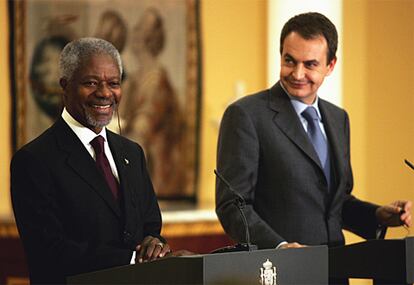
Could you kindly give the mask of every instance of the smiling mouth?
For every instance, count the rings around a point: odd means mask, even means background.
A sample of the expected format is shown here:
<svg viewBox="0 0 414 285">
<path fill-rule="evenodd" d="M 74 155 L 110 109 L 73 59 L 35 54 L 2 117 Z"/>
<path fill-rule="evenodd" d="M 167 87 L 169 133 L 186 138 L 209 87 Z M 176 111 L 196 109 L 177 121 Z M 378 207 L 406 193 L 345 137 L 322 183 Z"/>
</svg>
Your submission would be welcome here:
<svg viewBox="0 0 414 285">
<path fill-rule="evenodd" d="M 292 81 L 288 81 L 290 86 L 294 88 L 301 88 L 308 85 L 308 82 L 304 82 Z"/>
<path fill-rule="evenodd" d="M 92 105 L 93 108 L 102 109 L 106 109 L 111 107 L 112 105 L 113 104 L 110 104 L 106 105 Z"/>
<path fill-rule="evenodd" d="M 98 104 L 91 104 L 90 107 L 96 115 L 108 115 L 112 114 L 114 104 L 112 103 L 110 104 L 104 104 L 106 105 Z"/>
</svg>

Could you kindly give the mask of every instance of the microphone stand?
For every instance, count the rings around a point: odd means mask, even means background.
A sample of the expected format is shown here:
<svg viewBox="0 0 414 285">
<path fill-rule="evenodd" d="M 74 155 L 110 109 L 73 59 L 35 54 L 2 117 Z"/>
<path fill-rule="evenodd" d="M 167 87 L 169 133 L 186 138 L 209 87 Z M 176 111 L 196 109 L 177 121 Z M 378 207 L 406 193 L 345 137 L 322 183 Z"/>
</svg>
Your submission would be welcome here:
<svg viewBox="0 0 414 285">
<path fill-rule="evenodd" d="M 235 204 L 241 215 L 243 223 L 245 230 L 245 237 L 246 243 L 237 243 L 236 245 L 220 248 L 213 251 L 210 253 L 222 253 L 226 252 L 247 251 L 252 251 L 257 250 L 257 246 L 250 243 L 250 234 L 247 219 L 243 211 L 243 209 L 246 204 L 245 199 L 237 192 L 233 189 L 228 181 L 216 170 L 214 170 L 215 175 L 219 178 L 219 180 L 223 182 L 230 191 L 236 198 L 230 201 Z"/>
</svg>

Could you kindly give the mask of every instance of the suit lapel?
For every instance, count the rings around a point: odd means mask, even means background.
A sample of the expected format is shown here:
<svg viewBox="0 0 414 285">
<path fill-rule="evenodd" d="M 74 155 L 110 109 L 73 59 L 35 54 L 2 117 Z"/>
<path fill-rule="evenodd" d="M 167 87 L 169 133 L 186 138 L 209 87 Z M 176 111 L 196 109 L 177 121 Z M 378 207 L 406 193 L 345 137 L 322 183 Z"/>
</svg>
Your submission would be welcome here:
<svg viewBox="0 0 414 285">
<path fill-rule="evenodd" d="M 64 121 L 63 119 L 59 119 L 55 124 L 56 134 L 55 132 L 58 145 L 68 154 L 67 161 L 68 166 L 88 184 L 107 204 L 118 217 L 121 217 L 121 211 L 119 206 L 114 199 L 110 190 L 97 168 L 93 159 L 78 138 Z"/>
<path fill-rule="evenodd" d="M 281 87 L 279 82 L 270 89 L 269 104 L 270 109 L 276 112 L 276 114 L 273 119 L 274 122 L 283 133 L 296 145 L 323 171 L 320 161 L 317 154 L 308 138 L 308 137 L 292 105 L 288 96 Z"/>
<path fill-rule="evenodd" d="M 341 180 L 344 176 L 344 165 L 345 161 L 344 150 L 347 148 L 346 143 L 347 139 L 344 134 L 344 124 L 342 119 L 338 117 L 337 112 L 334 112 L 324 100 L 320 99 L 319 102 L 319 106 L 321 113 L 325 130 L 329 143 L 331 159 L 335 173 L 336 185 L 341 185 Z"/>
<path fill-rule="evenodd" d="M 136 196 L 133 192 L 133 182 L 129 179 L 139 179 L 139 175 L 131 172 L 135 169 L 132 164 L 135 162 L 130 158 L 123 145 L 120 139 L 117 139 L 115 134 L 107 130 L 107 136 L 109 145 L 117 168 L 120 181 L 120 188 L 122 192 L 125 220 L 125 230 L 131 233 L 135 233 L 138 222 L 136 219 L 136 214 L 135 208 L 139 206 L 136 200 Z"/>
<path fill-rule="evenodd" d="M 124 200 L 130 195 L 129 190 L 130 189 L 129 184 L 129 180 L 130 175 L 126 175 L 130 166 L 130 160 L 125 152 L 123 147 L 120 141 L 115 139 L 115 135 L 107 130 L 107 135 L 109 146 L 111 150 L 118 172 L 122 194 L 124 196 Z"/>
</svg>

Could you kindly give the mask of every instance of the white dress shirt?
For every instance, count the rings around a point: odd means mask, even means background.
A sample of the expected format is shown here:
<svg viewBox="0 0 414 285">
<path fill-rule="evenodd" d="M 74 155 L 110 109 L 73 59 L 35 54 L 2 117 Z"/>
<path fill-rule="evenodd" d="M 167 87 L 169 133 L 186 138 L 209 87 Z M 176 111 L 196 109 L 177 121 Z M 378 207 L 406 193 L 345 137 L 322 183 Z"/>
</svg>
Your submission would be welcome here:
<svg viewBox="0 0 414 285">
<path fill-rule="evenodd" d="M 90 143 L 96 136 L 101 135 L 104 139 L 104 151 L 110 165 L 112 173 L 119 183 L 119 177 L 115 162 L 107 141 L 106 128 L 103 128 L 101 132 L 97 134 L 90 129 L 84 126 L 74 119 L 64 107 L 62 114 L 63 121 L 64 120 L 77 136 L 95 161 L 96 159 L 95 151 Z"/>
</svg>

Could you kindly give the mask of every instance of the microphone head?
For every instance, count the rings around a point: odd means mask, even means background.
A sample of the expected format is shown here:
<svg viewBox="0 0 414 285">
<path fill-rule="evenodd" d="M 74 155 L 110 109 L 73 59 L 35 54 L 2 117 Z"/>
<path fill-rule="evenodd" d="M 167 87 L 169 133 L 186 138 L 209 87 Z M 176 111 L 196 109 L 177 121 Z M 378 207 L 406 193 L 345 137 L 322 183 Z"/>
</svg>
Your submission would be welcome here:
<svg viewBox="0 0 414 285">
<path fill-rule="evenodd" d="M 406 159 L 404 159 L 405 164 L 409 166 L 410 168 L 414 170 L 414 165 Z"/>
</svg>

